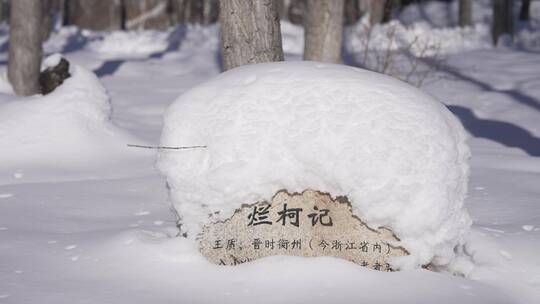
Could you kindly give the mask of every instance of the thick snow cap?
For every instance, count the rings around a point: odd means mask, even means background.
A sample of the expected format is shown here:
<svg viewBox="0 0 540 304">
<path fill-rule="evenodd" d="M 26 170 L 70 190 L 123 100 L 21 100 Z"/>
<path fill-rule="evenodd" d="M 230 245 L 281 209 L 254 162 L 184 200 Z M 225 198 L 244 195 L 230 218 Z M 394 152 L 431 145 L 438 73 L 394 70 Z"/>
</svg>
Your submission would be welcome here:
<svg viewBox="0 0 540 304">
<path fill-rule="evenodd" d="M 0 149 L 0 170 L 6 172 L 17 169 L 30 170 L 36 166 L 50 166 L 55 168 L 66 167 L 70 170 L 76 167 L 92 167 L 100 163 L 110 163 L 128 157 L 126 142 L 137 142 L 134 138 L 110 122 L 111 107 L 108 94 L 96 76 L 91 72 L 80 66 L 72 64 L 70 68 L 71 77 L 67 79 L 51 93 L 45 96 L 37 94 L 29 97 L 15 97 L 9 101 L 0 101 L 0 143 L 3 149 Z M 43 68 L 51 67 L 58 63 L 62 57 L 58 53 L 45 59 Z"/>
<path fill-rule="evenodd" d="M 425 264 L 446 265 L 455 258 L 454 248 L 459 245 L 471 222 L 463 206 L 467 185 L 469 152 L 463 127 L 444 105 L 414 87 L 388 76 L 352 67 L 314 62 L 279 62 L 244 66 L 224 73 L 213 79 L 190 90 L 177 99 L 167 111 L 161 141 L 164 146 L 208 145 L 206 149 L 180 150 L 164 150 L 159 155 L 158 166 L 168 180 L 172 204 L 181 218 L 182 230 L 193 239 L 212 214 L 214 220 L 229 218 L 241 204 L 271 199 L 278 190 L 300 192 L 309 188 L 327 192 L 335 196 L 347 196 L 353 206 L 353 212 L 373 227 L 384 226 L 391 228 L 411 254 L 399 263 L 403 268 Z"/>
</svg>

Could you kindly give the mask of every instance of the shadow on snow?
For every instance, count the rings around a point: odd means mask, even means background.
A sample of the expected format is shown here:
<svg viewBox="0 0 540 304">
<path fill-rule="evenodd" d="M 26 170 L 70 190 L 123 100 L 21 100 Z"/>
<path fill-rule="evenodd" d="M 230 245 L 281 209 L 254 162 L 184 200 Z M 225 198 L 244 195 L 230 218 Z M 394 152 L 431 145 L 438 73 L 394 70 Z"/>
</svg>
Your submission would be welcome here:
<svg viewBox="0 0 540 304">
<path fill-rule="evenodd" d="M 536 157 L 540 156 L 540 138 L 535 137 L 525 129 L 511 123 L 501 121 L 478 118 L 469 108 L 453 105 L 448 106 L 449 110 L 459 118 L 466 129 L 475 137 L 486 138 L 500 143 L 506 146 L 511 147 L 520 148 L 528 154 Z"/>
<path fill-rule="evenodd" d="M 114 59 L 105 61 L 97 68 L 92 71 L 100 78 L 106 76 L 112 75 L 119 69 L 121 65 L 127 61 L 136 62 L 138 61 L 141 62 L 151 59 L 158 59 L 162 58 L 166 54 L 178 50 L 186 34 L 186 27 L 182 26 L 178 26 L 174 31 L 169 34 L 168 39 L 168 44 L 166 49 L 162 51 L 157 52 L 150 54 L 147 58 L 125 59 Z"/>
</svg>

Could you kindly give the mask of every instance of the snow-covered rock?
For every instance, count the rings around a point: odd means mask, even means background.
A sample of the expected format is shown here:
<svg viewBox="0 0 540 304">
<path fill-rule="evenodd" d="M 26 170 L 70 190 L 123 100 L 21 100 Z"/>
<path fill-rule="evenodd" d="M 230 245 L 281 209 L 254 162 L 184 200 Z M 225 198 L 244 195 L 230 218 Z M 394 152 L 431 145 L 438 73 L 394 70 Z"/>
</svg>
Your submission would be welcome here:
<svg viewBox="0 0 540 304">
<path fill-rule="evenodd" d="M 346 195 L 353 204 L 353 212 L 373 227 L 384 226 L 391 228 L 410 252 L 410 256 L 397 262 L 403 268 L 425 264 L 448 265 L 455 257 L 454 249 L 460 242 L 472 222 L 463 206 L 467 186 L 469 150 L 465 142 L 466 136 L 460 123 L 441 103 L 411 86 L 387 76 L 352 67 L 312 62 L 282 62 L 244 66 L 227 72 L 186 92 L 173 103 L 166 113 L 161 145 L 168 146 L 207 145 L 207 149 L 162 150 L 158 158 L 158 166 L 167 178 L 172 203 L 181 218 L 182 229 L 193 239 L 211 214 L 220 213 L 213 219 L 226 219 L 244 203 L 268 200 L 280 189 L 297 192 L 310 188 L 330 193 L 335 196 Z"/>
<path fill-rule="evenodd" d="M 57 53 L 53 54 L 44 59 L 41 66 L 41 71 L 43 71 L 47 69 L 47 68 L 51 68 L 55 67 L 59 64 L 62 59 L 62 55 L 60 53 Z"/>
<path fill-rule="evenodd" d="M 9 101 L 0 101 L 0 160 L 0 168 L 4 172 L 14 169 L 23 170 L 37 166 L 45 166 L 60 168 L 65 165 L 70 168 L 90 167 L 99 162 L 113 163 L 118 159 L 125 157 L 127 149 L 126 143 L 137 141 L 133 137 L 110 122 L 111 108 L 110 99 L 105 89 L 93 73 L 78 65 L 70 65 L 70 71 L 71 77 L 65 80 L 63 84 L 46 96 L 40 95 L 19 98 L 14 97 Z M 44 67 L 53 65 L 61 59 L 60 55 L 53 55 L 44 61 Z"/>
</svg>

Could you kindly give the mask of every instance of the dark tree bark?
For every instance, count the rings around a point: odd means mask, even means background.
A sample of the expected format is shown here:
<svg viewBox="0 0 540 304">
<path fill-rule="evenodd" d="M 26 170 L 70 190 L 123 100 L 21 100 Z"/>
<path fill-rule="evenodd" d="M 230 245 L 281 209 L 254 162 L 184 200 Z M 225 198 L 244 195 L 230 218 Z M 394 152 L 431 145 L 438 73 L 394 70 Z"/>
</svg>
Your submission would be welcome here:
<svg viewBox="0 0 540 304">
<path fill-rule="evenodd" d="M 194 0 L 196 1 L 191 0 L 189 6 L 190 10 L 189 12 L 190 18 L 188 21 L 189 23 L 198 24 L 202 24 L 203 22 L 203 8 L 204 2 L 201 0 Z"/>
<path fill-rule="evenodd" d="M 294 24 L 303 24 L 304 22 L 304 17 L 306 9 L 306 5 L 307 0 L 291 0 L 291 1 L 288 8 L 288 12 L 287 16 L 289 21 Z"/>
<path fill-rule="evenodd" d="M 186 7 L 189 3 L 189 1 L 183 0 L 171 0 L 171 11 L 170 16 L 171 20 L 171 24 L 181 24 L 186 23 L 189 18 L 189 15 L 186 19 Z"/>
<path fill-rule="evenodd" d="M 219 4 L 217 0 L 170 0 L 171 8 L 171 16 L 172 24 L 194 23 L 197 24 L 210 24 L 215 23 L 218 19 Z"/>
<path fill-rule="evenodd" d="M 345 6 L 344 11 L 344 24 L 347 25 L 352 25 L 356 23 L 361 17 L 363 13 L 360 9 L 360 5 L 359 0 L 346 0 L 344 6 Z"/>
<path fill-rule="evenodd" d="M 369 6 L 370 20 L 371 25 L 382 23 L 385 16 L 385 9 L 387 0 L 370 0 Z"/>
<path fill-rule="evenodd" d="M 522 4 L 521 5 L 519 19 L 522 21 L 528 21 L 529 19 L 530 4 L 530 0 L 522 0 Z"/>
<path fill-rule="evenodd" d="M 288 20 L 287 11 L 288 13 L 288 8 L 290 4 L 290 0 L 277 0 L 276 3 L 277 8 L 280 19 L 281 20 Z"/>
<path fill-rule="evenodd" d="M 8 20 L 9 11 L 9 7 L 8 3 L 4 0 L 0 0 L 0 22 L 3 22 Z"/>
<path fill-rule="evenodd" d="M 64 10 L 66 1 L 67 3 L 70 0 L 41 0 L 43 6 L 42 7 L 43 11 L 42 16 L 42 38 L 45 42 L 49 37 L 54 28 L 56 22 L 60 21 L 63 25 L 62 21 L 65 15 L 65 11 Z"/>
<path fill-rule="evenodd" d="M 202 20 L 202 24 L 210 24 L 216 22 L 218 17 L 218 9 L 219 5 L 217 0 L 203 0 Z"/>
<path fill-rule="evenodd" d="M 308 0 L 306 14 L 304 18 L 305 39 L 304 52 L 304 60 L 308 60 L 337 63 L 341 61 L 341 48 L 343 25 L 343 18 L 344 0 L 338 0 L 329 1 L 323 0 Z"/>
<path fill-rule="evenodd" d="M 49 37 L 54 25 L 53 23 L 54 23 L 55 4 L 53 0 L 41 0 L 42 4 L 42 28 L 41 26 L 42 33 L 41 33 L 43 42 L 44 41 L 46 41 Z"/>
<path fill-rule="evenodd" d="M 42 33 L 41 29 L 42 23 L 42 5 L 41 1 L 29 0 L 17 0 L 11 2 L 10 15 L 9 53 L 8 68 L 8 78 L 16 94 L 21 95 L 30 95 L 39 93 L 39 82 L 38 84 L 42 53 Z"/>
<path fill-rule="evenodd" d="M 220 14 L 219 18 L 221 31 L 221 50 L 223 69 L 228 70 L 241 65 L 265 62 L 282 61 L 284 57 L 282 47 L 279 17 L 277 9 L 276 1 L 270 0 L 220 0 Z"/>
<path fill-rule="evenodd" d="M 62 26 L 65 26 L 70 25 L 70 18 L 71 20 L 70 11 L 70 0 L 60 0 L 60 3 L 62 15 Z"/>
<path fill-rule="evenodd" d="M 84 28 L 98 31 L 109 30 L 118 30 L 122 29 L 122 4 L 120 0 L 69 0 L 69 23 Z M 135 1 L 133 0 L 124 0 L 127 1 Z"/>
<path fill-rule="evenodd" d="M 492 30 L 493 44 L 497 45 L 498 40 L 501 35 L 506 34 L 513 36 L 513 0 L 493 0 L 493 11 Z"/>
<path fill-rule="evenodd" d="M 385 23 L 390 21 L 393 17 L 394 11 L 399 8 L 401 7 L 401 0 L 386 0 L 384 6 L 384 10 L 383 14 L 382 23 Z"/>
<path fill-rule="evenodd" d="M 306 0 L 278 0 L 278 8 L 281 20 L 286 20 L 294 24 L 304 25 L 304 18 L 306 10 Z M 350 25 L 354 24 L 359 21 L 362 16 L 365 12 L 362 8 L 364 7 L 363 2 L 367 0 L 345 0 L 344 9 L 344 25 Z"/>
<path fill-rule="evenodd" d="M 464 27 L 471 26 L 472 24 L 472 0 L 459 0 L 459 23 L 460 27 Z"/>
</svg>

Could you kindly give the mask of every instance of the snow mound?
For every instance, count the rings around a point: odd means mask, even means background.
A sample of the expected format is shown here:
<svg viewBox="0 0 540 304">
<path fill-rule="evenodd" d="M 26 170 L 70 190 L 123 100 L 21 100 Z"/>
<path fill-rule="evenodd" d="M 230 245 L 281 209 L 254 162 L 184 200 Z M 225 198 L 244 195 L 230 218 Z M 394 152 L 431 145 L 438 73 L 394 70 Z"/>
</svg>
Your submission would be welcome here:
<svg viewBox="0 0 540 304">
<path fill-rule="evenodd" d="M 88 48 L 107 57 L 135 57 L 146 56 L 153 53 L 164 51 L 168 45 L 168 36 L 170 35 L 169 31 L 157 31 L 147 30 L 145 31 L 115 31 L 104 35 L 99 39 L 94 40 L 89 43 Z"/>
<path fill-rule="evenodd" d="M 211 214 L 218 212 L 216 220 L 228 218 L 241 204 L 270 199 L 280 189 L 297 192 L 309 188 L 328 192 L 335 196 L 346 195 L 353 204 L 353 212 L 373 227 L 384 226 L 393 229 L 411 255 L 395 264 L 404 268 L 430 263 L 440 266 L 447 265 L 456 258 L 455 247 L 460 243 L 471 222 L 463 206 L 467 185 L 469 152 L 463 127 L 445 106 L 415 88 L 388 76 L 352 67 L 312 62 L 280 62 L 245 66 L 227 72 L 183 94 L 167 110 L 161 142 L 164 146 L 208 145 L 207 149 L 163 151 L 158 155 L 158 167 L 167 178 L 172 203 L 181 218 L 182 230 L 193 239 Z"/>
<path fill-rule="evenodd" d="M 283 50 L 286 55 L 292 54 L 296 54 L 303 55 L 304 47 L 304 30 L 303 26 L 295 25 L 290 22 L 285 20 L 281 20 L 280 24 L 282 39 Z"/>
<path fill-rule="evenodd" d="M 0 150 L 1 168 L 5 169 L 14 168 L 28 168 L 34 165 L 47 165 L 55 167 L 70 166 L 86 166 L 96 164 L 92 161 L 106 162 L 115 161 L 115 156 L 124 155 L 127 149 L 126 142 L 135 141 L 133 137 L 119 129 L 110 122 L 111 108 L 108 94 L 95 75 L 89 71 L 77 65 L 70 64 L 70 72 L 72 76 L 54 91 L 46 96 L 38 95 L 0 102 L 0 143 L 3 148 Z M 53 55 L 45 60 L 45 65 L 50 64 L 59 59 L 59 55 Z"/>
</svg>

